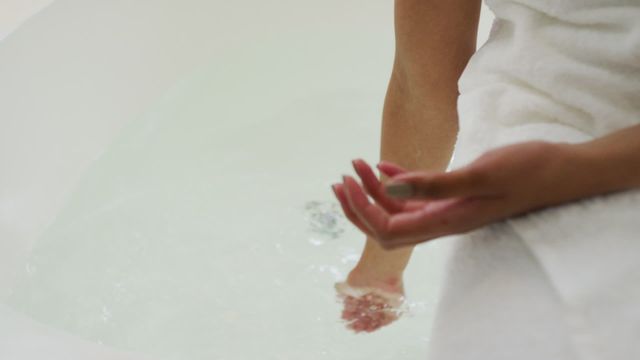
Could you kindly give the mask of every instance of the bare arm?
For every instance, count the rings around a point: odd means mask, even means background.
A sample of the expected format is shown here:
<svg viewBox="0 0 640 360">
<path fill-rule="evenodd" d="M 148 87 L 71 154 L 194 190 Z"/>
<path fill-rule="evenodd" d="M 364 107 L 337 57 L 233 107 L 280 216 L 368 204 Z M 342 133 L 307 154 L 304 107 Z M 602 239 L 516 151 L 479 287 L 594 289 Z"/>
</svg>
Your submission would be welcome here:
<svg viewBox="0 0 640 360">
<path fill-rule="evenodd" d="M 395 15 L 396 49 L 394 65 L 386 96 L 383 113 L 380 159 L 393 162 L 411 170 L 444 170 L 450 160 L 458 129 L 456 106 L 457 96 L 457 80 L 476 48 L 477 29 L 481 2 L 477 0 L 395 0 Z M 352 285 L 365 285 L 388 286 L 390 290 L 402 290 L 401 278 L 412 251 L 410 247 L 391 251 L 385 250 L 372 238 L 367 238 L 362 257 L 350 277 Z"/>
<path fill-rule="evenodd" d="M 635 125 L 591 141 L 578 144 L 529 141 L 496 148 L 487 152 L 468 165 L 450 172 L 432 172 L 414 171 L 392 176 L 391 182 L 387 182 L 387 190 L 406 200 L 411 199 L 413 205 L 391 215 L 386 214 L 378 205 L 371 204 L 359 184 L 352 177 L 345 177 L 344 185 L 350 213 L 355 214 L 361 226 L 365 226 L 383 248 L 392 249 L 407 247 L 443 236 L 467 232 L 510 217 L 582 199 L 640 187 L 640 125 Z M 365 163 L 360 166 L 363 180 L 371 181 L 365 170 L 369 167 Z M 394 165 L 386 163 L 380 169 L 386 171 L 392 170 Z"/>
</svg>

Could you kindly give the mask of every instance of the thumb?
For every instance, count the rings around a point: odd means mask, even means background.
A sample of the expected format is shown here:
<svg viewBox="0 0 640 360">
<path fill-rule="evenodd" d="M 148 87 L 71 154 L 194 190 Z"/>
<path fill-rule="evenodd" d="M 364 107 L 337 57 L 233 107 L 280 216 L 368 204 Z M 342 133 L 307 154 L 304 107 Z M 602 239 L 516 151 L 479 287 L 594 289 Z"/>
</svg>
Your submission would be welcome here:
<svg viewBox="0 0 640 360">
<path fill-rule="evenodd" d="M 482 176 L 466 168 L 462 168 L 457 170 L 449 172 L 411 172 L 398 175 L 390 179 L 386 184 L 385 188 L 388 195 L 393 197 L 402 198 L 422 198 L 439 199 L 455 197 L 463 197 L 486 194 L 487 190 L 486 184 Z"/>
</svg>

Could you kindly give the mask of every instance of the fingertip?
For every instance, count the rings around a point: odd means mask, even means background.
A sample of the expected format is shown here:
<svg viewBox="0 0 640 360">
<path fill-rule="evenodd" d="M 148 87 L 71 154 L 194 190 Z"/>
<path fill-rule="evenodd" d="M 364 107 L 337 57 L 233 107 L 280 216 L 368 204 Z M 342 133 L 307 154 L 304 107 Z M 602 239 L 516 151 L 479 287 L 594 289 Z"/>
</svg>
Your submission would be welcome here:
<svg viewBox="0 0 640 360">
<path fill-rule="evenodd" d="M 376 167 L 381 168 L 381 167 L 384 168 L 390 169 L 405 170 L 400 167 L 400 166 L 392 162 L 386 160 L 382 160 L 377 163 Z"/>
<path fill-rule="evenodd" d="M 378 162 L 375 167 L 381 172 L 385 174 L 386 175 L 390 174 L 389 170 L 387 166 L 384 162 Z"/>
<path fill-rule="evenodd" d="M 346 185 L 351 183 L 352 184 L 356 182 L 354 178 L 352 176 L 348 175 L 343 175 L 343 183 Z"/>
<path fill-rule="evenodd" d="M 359 158 L 352 162 L 354 168 L 357 174 L 361 177 L 366 177 L 368 173 L 372 173 L 371 168 L 367 162 L 363 159 Z"/>
<path fill-rule="evenodd" d="M 361 172 L 360 167 L 361 166 L 357 158 L 356 160 L 352 160 L 352 166 L 356 173 L 360 176 Z"/>
<path fill-rule="evenodd" d="M 353 207 L 355 203 L 359 204 L 364 205 L 364 202 L 367 202 L 366 197 L 358 182 L 354 178 L 350 176 L 344 176 L 344 191 L 349 202 Z"/>
<path fill-rule="evenodd" d="M 361 158 L 355 158 L 357 159 L 353 159 L 352 162 L 353 167 L 356 168 L 360 166 L 367 166 L 367 164 L 365 160 Z"/>
</svg>

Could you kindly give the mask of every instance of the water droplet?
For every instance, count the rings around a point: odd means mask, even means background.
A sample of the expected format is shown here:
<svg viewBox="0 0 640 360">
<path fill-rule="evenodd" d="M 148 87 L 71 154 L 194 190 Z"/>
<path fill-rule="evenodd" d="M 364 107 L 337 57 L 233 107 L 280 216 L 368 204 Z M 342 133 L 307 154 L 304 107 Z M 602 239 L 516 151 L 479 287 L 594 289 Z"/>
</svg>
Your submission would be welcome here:
<svg viewBox="0 0 640 360">
<path fill-rule="evenodd" d="M 314 201 L 308 201 L 305 205 L 306 214 L 305 215 L 309 224 L 310 231 L 325 238 L 332 239 L 336 239 L 345 231 L 344 227 L 344 218 L 337 204 L 334 203 Z M 313 238 L 309 240 L 316 246 L 324 244 L 324 240 L 320 240 L 317 238 Z"/>
<path fill-rule="evenodd" d="M 104 323 L 108 322 L 112 317 L 112 315 L 111 313 L 107 307 L 103 305 L 102 308 L 102 315 L 101 317 Z"/>
<path fill-rule="evenodd" d="M 26 263 L 25 268 L 26 271 L 29 276 L 33 276 L 37 271 L 37 267 L 34 265 L 30 263 Z"/>
</svg>

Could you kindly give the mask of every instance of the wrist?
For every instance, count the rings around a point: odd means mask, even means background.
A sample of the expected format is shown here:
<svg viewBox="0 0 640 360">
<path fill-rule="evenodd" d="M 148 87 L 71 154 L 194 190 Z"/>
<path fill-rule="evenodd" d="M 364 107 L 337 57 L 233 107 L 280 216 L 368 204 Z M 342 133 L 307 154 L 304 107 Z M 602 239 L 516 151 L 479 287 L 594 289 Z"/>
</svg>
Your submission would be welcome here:
<svg viewBox="0 0 640 360">
<path fill-rule="evenodd" d="M 392 250 L 383 249 L 374 238 L 367 237 L 365 245 L 361 256 L 355 268 L 361 273 L 371 277 L 384 278 L 397 276 L 401 276 L 409 262 L 414 247 L 409 247 Z"/>
<path fill-rule="evenodd" d="M 640 148 L 638 139 L 640 135 L 640 127 L 637 126 L 631 129 L 626 129 L 610 135 L 587 142 L 574 145 L 574 152 L 589 171 L 588 175 L 592 178 L 599 193 L 604 193 L 632 189 L 640 186 Z"/>
<path fill-rule="evenodd" d="M 572 200 L 605 194 L 630 188 L 630 184 L 627 184 L 629 177 L 624 175 L 628 168 L 623 161 L 610 146 L 597 140 L 574 144 L 558 144 L 563 167 L 558 176 L 564 184 L 565 193 L 568 200 Z"/>
<path fill-rule="evenodd" d="M 403 282 L 403 272 L 392 272 L 383 273 L 379 271 L 374 267 L 370 266 L 364 266 L 358 265 L 350 272 L 346 280 L 350 286 L 359 287 L 372 287 L 394 293 L 404 293 Z"/>
</svg>

